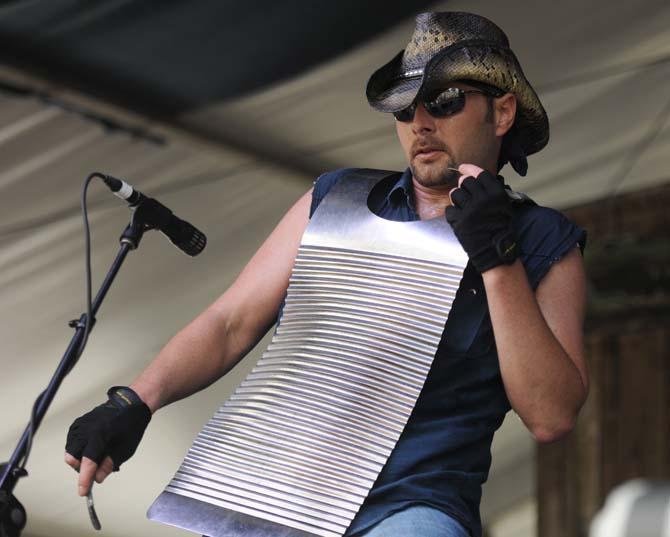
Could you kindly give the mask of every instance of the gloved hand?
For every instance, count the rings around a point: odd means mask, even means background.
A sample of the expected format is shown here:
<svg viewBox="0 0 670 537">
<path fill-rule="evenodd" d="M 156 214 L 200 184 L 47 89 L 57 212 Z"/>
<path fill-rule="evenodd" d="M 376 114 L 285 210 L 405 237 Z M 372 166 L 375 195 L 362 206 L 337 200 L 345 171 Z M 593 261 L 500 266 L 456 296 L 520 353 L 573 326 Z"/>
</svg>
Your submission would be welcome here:
<svg viewBox="0 0 670 537">
<path fill-rule="evenodd" d="M 127 460 L 134 454 L 147 426 L 151 419 L 151 412 L 149 408 L 131 388 L 118 386 L 108 389 L 108 401 L 75 420 L 68 431 L 65 452 L 79 461 L 83 457 L 87 457 L 99 465 L 105 457 L 110 456 L 114 470 L 118 470 L 121 464 Z"/>
<path fill-rule="evenodd" d="M 476 179 L 471 176 L 461 178 L 459 188 L 453 189 L 450 194 L 453 205 L 446 208 L 445 217 L 452 227 L 459 241 L 476 269 L 481 273 L 502 264 L 512 264 L 517 257 L 517 243 L 512 224 L 512 213 L 510 200 L 501 181 L 488 172 L 471 165 L 460 165 L 459 170 L 463 173 L 469 173 L 475 170 L 479 171 Z"/>
</svg>

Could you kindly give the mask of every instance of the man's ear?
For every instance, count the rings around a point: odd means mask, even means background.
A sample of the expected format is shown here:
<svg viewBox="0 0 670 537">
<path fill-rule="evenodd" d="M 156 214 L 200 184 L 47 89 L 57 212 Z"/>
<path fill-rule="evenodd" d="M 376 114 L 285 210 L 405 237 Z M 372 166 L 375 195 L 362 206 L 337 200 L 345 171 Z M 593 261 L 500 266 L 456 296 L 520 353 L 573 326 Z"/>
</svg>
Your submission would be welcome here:
<svg viewBox="0 0 670 537">
<path fill-rule="evenodd" d="M 506 93 L 506 94 L 494 100 L 495 110 L 495 116 L 496 136 L 502 137 L 507 133 L 514 123 L 516 112 L 516 98 L 514 94 L 510 93 Z"/>
</svg>

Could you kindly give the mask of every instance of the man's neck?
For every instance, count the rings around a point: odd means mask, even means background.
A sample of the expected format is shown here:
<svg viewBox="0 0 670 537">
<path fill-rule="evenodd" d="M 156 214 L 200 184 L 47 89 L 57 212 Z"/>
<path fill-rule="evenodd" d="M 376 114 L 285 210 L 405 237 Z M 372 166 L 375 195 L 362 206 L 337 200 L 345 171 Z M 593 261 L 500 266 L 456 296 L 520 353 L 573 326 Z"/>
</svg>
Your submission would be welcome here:
<svg viewBox="0 0 670 537">
<path fill-rule="evenodd" d="M 434 188 L 421 186 L 413 177 L 414 208 L 416 212 L 421 220 L 427 220 L 443 216 L 447 206 L 451 205 L 451 200 L 449 196 L 450 187 Z"/>
</svg>

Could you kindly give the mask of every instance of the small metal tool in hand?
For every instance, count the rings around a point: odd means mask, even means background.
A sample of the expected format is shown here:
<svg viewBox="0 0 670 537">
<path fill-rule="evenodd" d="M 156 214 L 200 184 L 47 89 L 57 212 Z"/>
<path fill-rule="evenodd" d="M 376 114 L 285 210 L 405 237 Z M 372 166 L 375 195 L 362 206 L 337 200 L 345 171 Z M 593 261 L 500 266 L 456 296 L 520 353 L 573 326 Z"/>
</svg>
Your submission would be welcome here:
<svg viewBox="0 0 670 537">
<path fill-rule="evenodd" d="M 92 493 L 93 485 L 92 483 L 87 496 L 87 506 L 89 515 L 92 525 L 95 530 L 101 530 L 101 525 L 98 517 L 95 510 L 94 502 Z"/>
</svg>

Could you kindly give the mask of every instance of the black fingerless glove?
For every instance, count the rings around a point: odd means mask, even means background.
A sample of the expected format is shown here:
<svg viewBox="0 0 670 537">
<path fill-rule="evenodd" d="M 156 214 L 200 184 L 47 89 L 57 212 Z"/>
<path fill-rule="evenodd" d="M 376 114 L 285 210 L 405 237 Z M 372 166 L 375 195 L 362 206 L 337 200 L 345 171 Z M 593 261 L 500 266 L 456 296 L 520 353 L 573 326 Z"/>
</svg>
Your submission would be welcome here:
<svg viewBox="0 0 670 537">
<path fill-rule="evenodd" d="M 151 411 L 133 390 L 127 387 L 116 386 L 109 389 L 107 393 L 109 400 L 86 414 L 76 419 L 71 426 L 68 432 L 65 451 L 77 459 L 87 457 L 99 464 L 106 456 L 110 456 L 114 464 L 114 470 L 118 470 L 121 464 L 127 460 L 134 454 L 146 428 L 151 419 Z"/>
<path fill-rule="evenodd" d="M 473 265 L 481 273 L 501 264 L 512 264 L 517 257 L 517 243 L 512 224 L 512 213 L 510 200 L 501 181 L 484 170 L 476 178 L 468 177 L 463 180 L 460 187 L 452 192 L 451 197 L 454 205 L 446 208 L 445 216 Z"/>
</svg>

